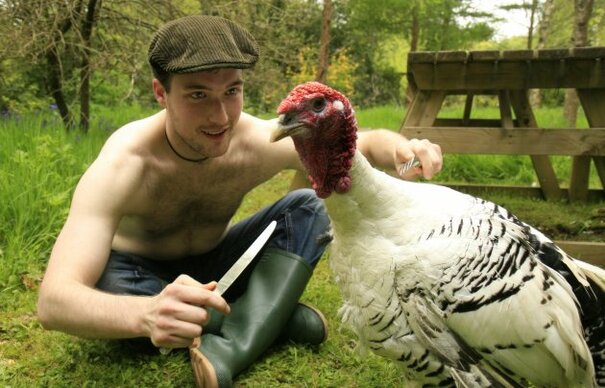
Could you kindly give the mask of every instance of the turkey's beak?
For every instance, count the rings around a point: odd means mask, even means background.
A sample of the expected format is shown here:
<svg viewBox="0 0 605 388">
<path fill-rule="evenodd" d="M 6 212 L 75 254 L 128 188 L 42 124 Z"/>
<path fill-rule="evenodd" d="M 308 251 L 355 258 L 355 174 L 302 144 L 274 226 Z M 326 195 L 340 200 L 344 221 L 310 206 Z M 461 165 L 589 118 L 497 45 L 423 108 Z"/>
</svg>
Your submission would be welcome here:
<svg viewBox="0 0 605 388">
<path fill-rule="evenodd" d="M 276 129 L 272 132 L 270 140 L 271 142 L 275 142 L 280 140 L 286 137 L 295 135 L 304 131 L 305 127 L 304 123 L 298 121 L 294 121 L 295 116 L 286 114 L 281 114 L 278 119 L 277 125 Z"/>
</svg>

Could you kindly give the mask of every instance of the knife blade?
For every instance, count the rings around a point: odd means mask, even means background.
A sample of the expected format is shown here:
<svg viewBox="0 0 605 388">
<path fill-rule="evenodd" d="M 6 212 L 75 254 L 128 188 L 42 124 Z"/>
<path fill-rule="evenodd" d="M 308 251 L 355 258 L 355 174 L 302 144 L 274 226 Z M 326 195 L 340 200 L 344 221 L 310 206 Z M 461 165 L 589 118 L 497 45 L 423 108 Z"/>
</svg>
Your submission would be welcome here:
<svg viewBox="0 0 605 388">
<path fill-rule="evenodd" d="M 276 221 L 272 221 L 240 257 L 235 263 L 222 277 L 219 281 L 217 286 L 214 292 L 219 295 L 222 295 L 234 282 L 249 265 L 260 251 L 276 228 Z"/>
<path fill-rule="evenodd" d="M 413 157 L 413 158 L 406 162 L 401 164 L 397 167 L 397 171 L 400 176 L 404 175 L 409 170 L 414 167 L 417 167 L 421 165 L 420 161 L 415 157 Z"/>
<path fill-rule="evenodd" d="M 277 223 L 273 220 L 237 260 L 233 266 L 223 275 L 219 281 L 217 286 L 213 292 L 221 296 L 235 281 L 250 264 L 266 243 L 276 228 Z M 173 349 L 162 347 L 159 349 L 162 356 L 167 354 Z"/>
</svg>

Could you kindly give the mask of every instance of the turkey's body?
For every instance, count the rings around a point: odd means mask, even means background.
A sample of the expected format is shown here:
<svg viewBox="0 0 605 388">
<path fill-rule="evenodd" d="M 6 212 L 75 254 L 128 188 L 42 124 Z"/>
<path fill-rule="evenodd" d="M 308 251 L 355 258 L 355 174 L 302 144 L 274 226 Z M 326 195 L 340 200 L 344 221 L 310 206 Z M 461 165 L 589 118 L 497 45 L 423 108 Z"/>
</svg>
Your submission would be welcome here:
<svg viewBox="0 0 605 388">
<path fill-rule="evenodd" d="M 402 363 L 408 380 L 424 384 L 525 384 L 529 381 L 539 386 L 590 386 L 594 384 L 594 366 L 584 335 L 575 297 L 571 287 L 559 273 L 541 262 L 536 251 L 544 242 L 541 234 L 517 220 L 505 210 L 491 203 L 438 186 L 401 181 L 372 168 L 358 151 L 350 171 L 352 188 L 344 194 L 334 194 L 325 199 L 332 222 L 334 239 L 330 251 L 330 265 L 345 302 L 341 311 L 344 322 L 350 325 L 359 337 L 361 345 L 380 355 Z"/>
<path fill-rule="evenodd" d="M 342 318 L 359 336 L 361 346 L 401 364 L 409 383 L 426 385 L 491 386 L 588 387 L 605 384 L 605 271 L 569 257 L 540 232 L 517 219 L 506 210 L 492 203 L 440 186 L 399 180 L 372 168 L 357 148 L 357 125 L 351 105 L 344 95 L 322 84 L 311 82 L 295 87 L 278 108 L 280 118 L 274 141 L 290 135 L 318 196 L 324 198 L 332 222 L 333 236 L 329 259 L 332 271 L 343 297 Z"/>
</svg>

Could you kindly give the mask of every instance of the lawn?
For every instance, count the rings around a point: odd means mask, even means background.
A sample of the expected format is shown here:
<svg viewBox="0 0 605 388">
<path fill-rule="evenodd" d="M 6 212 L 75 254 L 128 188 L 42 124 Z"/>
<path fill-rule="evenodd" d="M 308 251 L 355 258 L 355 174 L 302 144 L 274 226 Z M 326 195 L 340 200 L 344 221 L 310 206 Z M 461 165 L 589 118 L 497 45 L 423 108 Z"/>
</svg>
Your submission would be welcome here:
<svg viewBox="0 0 605 388">
<path fill-rule="evenodd" d="M 0 125 L 0 218 L 0 387 L 44 386 L 61 387 L 65 386 L 176 387 L 191 386 L 193 382 L 186 351 L 176 351 L 165 356 L 140 352 L 118 341 L 86 340 L 42 329 L 35 316 L 37 291 L 52 244 L 65 218 L 72 190 L 80 175 L 92 160 L 111 130 L 146 112 L 135 108 L 107 115 L 95 121 L 94 130 L 87 136 L 63 133 L 56 118 L 43 116 L 2 119 Z M 342 300 L 327 268 L 327 255 L 322 259 L 302 299 L 320 308 L 327 316 L 330 328 L 328 341 L 318 347 L 284 344 L 278 345 L 236 380 L 238 386 L 350 387 L 401 386 L 400 371 L 390 363 L 369 354 L 357 353 L 355 336 L 346 328 L 340 325 L 337 311 Z M 554 203 L 496 195 L 491 199 L 507 207 L 522 218 L 547 231 L 555 237 L 602 241 L 605 219 L 603 203 L 578 204 Z M 443 172 L 436 180 L 440 182 L 458 181 L 519 184 L 532 184 L 535 178 L 532 174 L 531 163 L 523 157 L 462 157 L 448 154 Z M 286 170 L 245 197 L 237 219 L 250 214 L 286 192 L 293 173 Z M 362 126 L 398 129 L 404 110 L 394 107 L 384 107 L 379 109 L 359 110 L 358 117 Z M 569 170 L 569 160 L 562 159 L 555 164 L 558 173 L 564 181 Z M 598 185 L 593 176 L 592 185 Z M 555 115 L 548 110 L 545 115 Z"/>
</svg>

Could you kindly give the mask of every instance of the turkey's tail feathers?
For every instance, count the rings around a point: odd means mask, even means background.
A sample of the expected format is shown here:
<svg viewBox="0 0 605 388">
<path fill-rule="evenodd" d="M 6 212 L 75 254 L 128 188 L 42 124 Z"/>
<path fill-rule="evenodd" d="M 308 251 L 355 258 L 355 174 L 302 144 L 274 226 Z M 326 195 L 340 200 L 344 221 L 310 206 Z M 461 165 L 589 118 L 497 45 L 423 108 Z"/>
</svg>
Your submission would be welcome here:
<svg viewBox="0 0 605 388">
<path fill-rule="evenodd" d="M 486 364 L 482 364 L 481 367 L 475 365 L 471 365 L 468 372 L 453 368 L 449 368 L 449 372 L 457 388 L 481 388 L 485 387 L 498 388 L 522 388 L 523 386 L 512 380 L 507 376 L 495 370 Z"/>
<path fill-rule="evenodd" d="M 605 270 L 601 268 L 591 264 L 590 264 L 577 259 L 573 262 L 581 269 L 583 274 L 589 279 L 591 280 L 603 290 L 605 291 Z"/>
</svg>

